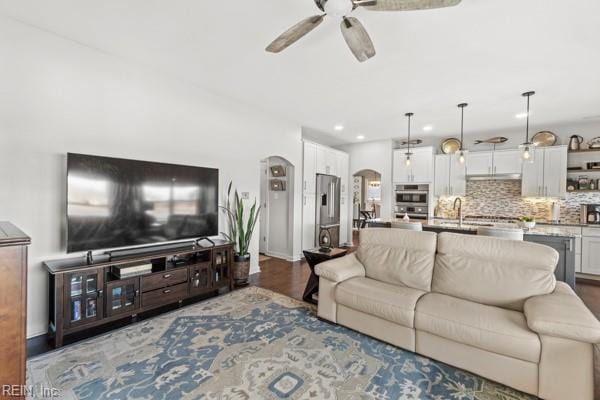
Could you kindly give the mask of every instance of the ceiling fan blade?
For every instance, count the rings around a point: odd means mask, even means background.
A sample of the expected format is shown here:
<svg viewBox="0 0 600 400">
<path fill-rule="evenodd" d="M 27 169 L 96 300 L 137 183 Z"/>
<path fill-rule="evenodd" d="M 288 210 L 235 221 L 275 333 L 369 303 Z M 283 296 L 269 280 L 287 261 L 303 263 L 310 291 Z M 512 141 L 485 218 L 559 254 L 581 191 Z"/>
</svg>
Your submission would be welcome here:
<svg viewBox="0 0 600 400">
<path fill-rule="evenodd" d="M 376 52 L 372 41 L 364 27 L 355 17 L 345 17 L 341 23 L 341 29 L 345 40 L 355 57 L 361 62 L 363 62 L 375 56 Z"/>
<path fill-rule="evenodd" d="M 371 6 L 376 6 L 378 1 L 379 0 L 356 0 L 354 1 L 353 2 L 354 6 L 360 6 L 364 7 Z"/>
<path fill-rule="evenodd" d="M 322 23 L 325 15 L 316 15 L 308 18 L 300 22 L 289 29 L 282 34 L 269 45 L 266 49 L 267 52 L 278 53 L 290 46 L 310 32 Z"/>
<path fill-rule="evenodd" d="M 367 9 L 375 11 L 400 11 L 423 10 L 439 8 L 450 7 L 460 4 L 462 0 L 376 0 L 376 4 L 371 6 L 372 5 L 365 6 Z"/>
</svg>

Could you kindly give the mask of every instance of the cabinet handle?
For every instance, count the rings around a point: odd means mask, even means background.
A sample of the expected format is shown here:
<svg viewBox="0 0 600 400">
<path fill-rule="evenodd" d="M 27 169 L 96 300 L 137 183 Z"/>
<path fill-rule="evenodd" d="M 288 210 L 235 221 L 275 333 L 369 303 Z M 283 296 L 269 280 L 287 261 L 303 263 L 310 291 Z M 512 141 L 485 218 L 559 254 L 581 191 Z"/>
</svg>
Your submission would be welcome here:
<svg viewBox="0 0 600 400">
<path fill-rule="evenodd" d="M 167 274 L 163 275 L 163 278 L 166 279 L 171 277 L 171 274 Z"/>
<path fill-rule="evenodd" d="M 565 243 L 566 247 L 566 251 L 569 252 L 573 251 L 572 250 L 572 240 L 566 240 Z"/>
<path fill-rule="evenodd" d="M 139 289 L 136 289 L 135 292 L 135 297 L 138 297 L 139 295 Z"/>
<path fill-rule="evenodd" d="M 165 289 L 167 290 L 163 290 L 163 294 L 167 294 L 171 292 L 171 290 L 169 289 Z"/>
<path fill-rule="evenodd" d="M 99 290 L 98 293 L 98 297 L 102 297 L 103 295 L 103 290 Z"/>
</svg>

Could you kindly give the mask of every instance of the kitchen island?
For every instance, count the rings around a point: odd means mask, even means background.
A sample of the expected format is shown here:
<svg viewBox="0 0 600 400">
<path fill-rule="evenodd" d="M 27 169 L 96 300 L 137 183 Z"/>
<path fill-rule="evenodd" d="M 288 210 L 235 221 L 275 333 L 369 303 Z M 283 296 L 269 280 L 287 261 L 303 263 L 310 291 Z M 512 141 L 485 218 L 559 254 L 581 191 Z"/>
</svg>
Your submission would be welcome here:
<svg viewBox="0 0 600 400">
<path fill-rule="evenodd" d="M 566 225 L 537 225 L 534 229 L 524 230 L 524 240 L 530 242 L 541 244 L 554 248 L 559 254 L 559 261 L 555 273 L 557 280 L 565 282 L 575 289 L 576 243 L 581 240 L 581 235 L 575 232 Z M 424 231 L 429 231 L 438 233 L 447 232 L 466 234 L 477 234 L 478 228 L 483 227 L 508 228 L 520 228 L 516 223 L 504 222 L 465 221 L 461 224 L 456 220 L 442 219 L 437 218 L 424 221 L 415 221 L 422 222 Z M 369 227 L 381 227 L 392 228 L 392 222 L 404 222 L 400 219 L 386 220 L 374 219 L 367 222 Z"/>
</svg>

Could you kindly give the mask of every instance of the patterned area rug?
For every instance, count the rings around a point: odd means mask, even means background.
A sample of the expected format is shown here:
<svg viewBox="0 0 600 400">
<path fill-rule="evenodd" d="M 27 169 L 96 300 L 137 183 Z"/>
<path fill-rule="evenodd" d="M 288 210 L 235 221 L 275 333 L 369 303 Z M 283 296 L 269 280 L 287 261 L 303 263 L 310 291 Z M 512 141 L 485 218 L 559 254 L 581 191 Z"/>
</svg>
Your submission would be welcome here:
<svg viewBox="0 0 600 400">
<path fill-rule="evenodd" d="M 466 372 L 394 347 L 348 329 L 318 320 L 312 307 L 287 297 L 259 288 L 251 287 L 200 303 L 85 341 L 28 360 L 28 384 L 38 387 L 53 387 L 60 390 L 60 398 L 73 399 L 356 399 L 521 400 L 533 398 Z"/>
</svg>

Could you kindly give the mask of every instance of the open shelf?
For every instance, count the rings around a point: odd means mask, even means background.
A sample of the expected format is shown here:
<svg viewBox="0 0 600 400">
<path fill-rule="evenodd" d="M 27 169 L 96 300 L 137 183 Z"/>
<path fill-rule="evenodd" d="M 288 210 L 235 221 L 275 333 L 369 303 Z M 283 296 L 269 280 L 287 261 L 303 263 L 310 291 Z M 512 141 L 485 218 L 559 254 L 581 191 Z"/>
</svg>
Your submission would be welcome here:
<svg viewBox="0 0 600 400">
<path fill-rule="evenodd" d="M 569 154 L 586 153 L 592 153 L 596 152 L 596 153 L 600 152 L 600 148 L 596 149 L 589 149 L 573 150 L 569 150 L 568 152 Z"/>
</svg>

